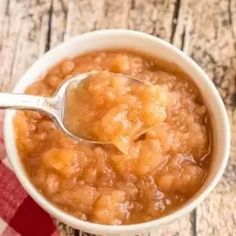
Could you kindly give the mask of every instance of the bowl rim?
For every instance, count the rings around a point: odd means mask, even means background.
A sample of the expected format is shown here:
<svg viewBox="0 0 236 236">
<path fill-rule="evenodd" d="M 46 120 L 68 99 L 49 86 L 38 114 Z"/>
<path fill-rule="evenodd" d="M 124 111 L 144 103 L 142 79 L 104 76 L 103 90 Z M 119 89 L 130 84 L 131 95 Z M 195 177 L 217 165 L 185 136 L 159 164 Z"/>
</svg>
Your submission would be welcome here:
<svg viewBox="0 0 236 236">
<path fill-rule="evenodd" d="M 71 226 L 88 232 L 105 233 L 113 233 L 140 232 L 154 227 L 158 227 L 188 213 L 199 205 L 214 188 L 223 174 L 229 158 L 230 144 L 230 128 L 227 113 L 223 102 L 219 94 L 212 81 L 208 77 L 206 73 L 188 56 L 177 48 L 162 39 L 156 37 L 139 31 L 119 29 L 108 29 L 104 30 L 99 30 L 85 33 L 76 36 L 60 44 L 43 55 L 32 65 L 22 77 L 24 77 L 33 66 L 40 60 L 42 60 L 51 54 L 55 53 L 55 51 L 61 50 L 68 45 L 78 40 L 78 38 L 83 38 L 101 35 L 106 35 L 107 38 L 111 35 L 132 35 L 135 37 L 153 41 L 160 46 L 172 51 L 182 60 L 194 68 L 199 75 L 208 85 L 214 94 L 214 99 L 217 99 L 218 107 L 222 113 L 222 118 L 224 122 L 222 126 L 226 137 L 224 149 L 224 155 L 222 158 L 221 164 L 213 179 L 209 184 L 206 189 L 201 192 L 199 196 L 180 208 L 167 215 L 157 219 L 142 223 L 127 225 L 104 225 L 81 220 L 59 209 L 44 197 L 33 185 L 30 181 L 22 165 L 20 167 L 17 163 L 17 159 L 21 158 L 17 153 L 17 149 L 15 144 L 12 140 L 12 131 L 8 129 L 12 124 L 12 111 L 7 110 L 4 119 L 4 137 L 6 149 L 10 162 L 19 181 L 27 192 L 42 208 L 63 222 Z M 13 90 L 14 91 L 21 88 L 19 80 Z"/>
</svg>

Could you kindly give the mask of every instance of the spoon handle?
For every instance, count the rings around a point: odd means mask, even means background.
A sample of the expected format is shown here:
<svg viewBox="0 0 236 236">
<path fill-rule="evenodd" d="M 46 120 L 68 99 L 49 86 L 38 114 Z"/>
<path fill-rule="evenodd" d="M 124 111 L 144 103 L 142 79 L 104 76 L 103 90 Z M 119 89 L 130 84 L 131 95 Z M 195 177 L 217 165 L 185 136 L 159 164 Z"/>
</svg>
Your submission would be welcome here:
<svg viewBox="0 0 236 236">
<path fill-rule="evenodd" d="M 5 93 L 0 93 L 0 109 L 5 109 L 7 108 L 21 110 L 38 110 L 46 112 L 50 114 L 52 114 L 52 110 L 54 103 L 54 101 L 52 97 L 46 97 L 30 95 L 21 94 Z"/>
</svg>

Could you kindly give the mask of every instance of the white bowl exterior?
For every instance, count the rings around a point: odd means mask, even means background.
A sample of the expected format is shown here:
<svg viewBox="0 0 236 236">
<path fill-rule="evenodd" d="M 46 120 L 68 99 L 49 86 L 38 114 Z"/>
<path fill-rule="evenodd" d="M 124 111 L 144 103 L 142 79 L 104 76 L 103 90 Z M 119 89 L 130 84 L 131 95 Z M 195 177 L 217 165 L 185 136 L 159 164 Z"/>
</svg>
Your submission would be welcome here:
<svg viewBox="0 0 236 236">
<path fill-rule="evenodd" d="M 26 190 L 39 205 L 52 215 L 75 228 L 96 234 L 110 234 L 115 235 L 133 233 L 131 234 L 146 232 L 172 220 L 194 209 L 209 193 L 215 186 L 221 177 L 226 166 L 229 155 L 230 145 L 230 129 L 226 111 L 222 100 L 213 84 L 208 77 L 196 63 L 179 50 L 166 42 L 155 37 L 139 32 L 128 30 L 101 30 L 84 34 L 77 36 L 53 49 L 48 52 L 37 61 L 33 65 L 23 76 L 15 87 L 14 92 L 19 93 L 23 93 L 27 86 L 36 80 L 40 79 L 45 73 L 50 68 L 58 62 L 66 58 L 70 58 L 77 55 L 96 50 L 111 49 L 130 49 L 142 53 L 148 54 L 176 64 L 189 75 L 198 87 L 208 108 L 210 114 L 213 130 L 213 160 L 209 176 L 198 193 L 181 208 L 171 214 L 156 220 L 140 224 L 117 226 L 111 226 L 98 224 L 82 221 L 60 210 L 44 198 L 35 188 L 29 180 L 25 172 L 17 152 L 14 130 L 12 122 L 15 112 L 8 110 L 5 117 L 4 127 L 5 143 L 8 155 L 14 170 L 20 182 Z"/>
</svg>

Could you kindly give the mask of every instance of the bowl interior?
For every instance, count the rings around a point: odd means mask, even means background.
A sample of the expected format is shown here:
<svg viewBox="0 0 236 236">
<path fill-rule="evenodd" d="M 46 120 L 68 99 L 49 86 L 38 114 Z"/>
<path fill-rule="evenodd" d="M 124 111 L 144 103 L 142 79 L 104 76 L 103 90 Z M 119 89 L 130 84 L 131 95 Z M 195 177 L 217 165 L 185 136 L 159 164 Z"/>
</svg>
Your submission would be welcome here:
<svg viewBox="0 0 236 236">
<path fill-rule="evenodd" d="M 229 154 L 230 133 L 227 115 L 223 103 L 216 89 L 205 73 L 190 59 L 180 51 L 169 44 L 157 38 L 139 32 L 124 30 L 103 30 L 89 33 L 78 36 L 58 46 L 44 55 L 27 71 L 15 87 L 14 92 L 19 93 L 23 93 L 27 86 L 36 80 L 40 79 L 45 73 L 50 68 L 58 62 L 66 58 L 70 58 L 83 53 L 96 50 L 109 49 L 128 49 L 154 56 L 159 58 L 176 64 L 192 79 L 199 89 L 202 95 L 204 102 L 207 106 L 210 114 L 213 132 L 213 151 L 212 158 L 214 159 L 208 177 L 197 194 L 178 210 L 162 218 L 142 224 L 123 226 L 109 226 L 96 224 L 79 220 L 63 212 L 47 201 L 32 185 L 26 175 L 17 152 L 12 122 L 15 112 L 9 110 L 6 114 L 4 127 L 5 129 L 5 141 L 8 155 L 17 176 L 23 186 L 36 201 L 47 211 L 62 221 L 74 227 L 93 233 L 119 233 L 138 232 L 155 227 L 174 219 L 179 216 L 192 210 L 199 202 L 203 200 L 216 184 L 221 176 L 226 165 Z"/>
</svg>

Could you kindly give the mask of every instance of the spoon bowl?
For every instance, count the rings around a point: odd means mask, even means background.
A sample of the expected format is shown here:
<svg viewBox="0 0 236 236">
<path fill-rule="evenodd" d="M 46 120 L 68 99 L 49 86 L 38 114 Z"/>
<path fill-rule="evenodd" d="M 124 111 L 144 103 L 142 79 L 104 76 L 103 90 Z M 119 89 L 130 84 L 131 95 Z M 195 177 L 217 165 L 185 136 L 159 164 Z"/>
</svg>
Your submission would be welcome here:
<svg viewBox="0 0 236 236">
<path fill-rule="evenodd" d="M 76 140 L 86 142 L 97 144 L 113 144 L 109 141 L 95 140 L 91 139 L 87 137 L 83 137 L 76 134 L 65 125 L 65 117 L 66 99 L 66 95 L 71 87 L 79 85 L 82 81 L 92 76 L 97 75 L 103 73 L 109 73 L 109 75 L 116 76 L 122 79 L 127 79 L 135 83 L 150 84 L 150 83 L 142 81 L 136 78 L 127 75 L 105 71 L 90 71 L 92 72 L 87 72 L 79 74 L 65 81 L 56 92 L 52 97 L 47 97 L 31 95 L 22 94 L 0 93 L 0 108 L 4 109 L 5 108 L 20 110 L 37 110 L 45 112 L 52 118 L 60 129 L 66 134 Z"/>
</svg>

